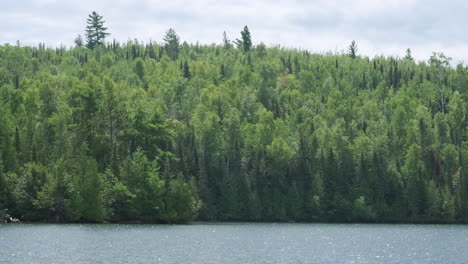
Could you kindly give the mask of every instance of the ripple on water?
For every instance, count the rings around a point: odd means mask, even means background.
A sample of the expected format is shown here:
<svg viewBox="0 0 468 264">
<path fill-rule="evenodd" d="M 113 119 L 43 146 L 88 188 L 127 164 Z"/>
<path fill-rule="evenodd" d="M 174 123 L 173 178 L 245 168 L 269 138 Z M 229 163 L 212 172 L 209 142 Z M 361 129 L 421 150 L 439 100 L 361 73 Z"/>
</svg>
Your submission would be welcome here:
<svg viewBox="0 0 468 264">
<path fill-rule="evenodd" d="M 0 225 L 0 263 L 183 263 L 228 263 L 359 263 L 464 263 L 468 257 L 468 227 L 461 226 L 401 225 L 351 225 L 329 224 L 231 224 L 201 224 L 177 226 L 147 225 Z"/>
</svg>

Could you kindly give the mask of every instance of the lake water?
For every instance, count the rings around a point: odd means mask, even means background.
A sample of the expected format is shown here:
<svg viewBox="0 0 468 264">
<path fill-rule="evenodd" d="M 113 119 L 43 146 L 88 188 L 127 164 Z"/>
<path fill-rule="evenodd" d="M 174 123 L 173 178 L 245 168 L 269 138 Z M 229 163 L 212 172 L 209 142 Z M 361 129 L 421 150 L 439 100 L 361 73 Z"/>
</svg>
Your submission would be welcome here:
<svg viewBox="0 0 468 264">
<path fill-rule="evenodd" d="M 232 223 L 226 224 L 160 225 L 114 225 L 108 224 L 96 225 L 88 224 L 84 225 L 74 224 L 61 225 L 45 224 L 0 224 L 0 263 L 161 263 L 232 264 L 255 263 L 445 263 L 468 263 L 468 226 L 442 225 L 378 225 L 356 224 L 242 224 Z"/>
</svg>

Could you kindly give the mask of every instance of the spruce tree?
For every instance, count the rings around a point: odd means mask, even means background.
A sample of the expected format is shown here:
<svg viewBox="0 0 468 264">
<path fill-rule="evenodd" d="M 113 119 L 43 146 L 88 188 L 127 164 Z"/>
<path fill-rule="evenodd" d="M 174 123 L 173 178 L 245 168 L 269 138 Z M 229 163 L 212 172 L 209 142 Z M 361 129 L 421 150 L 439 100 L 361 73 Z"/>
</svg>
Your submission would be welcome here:
<svg viewBox="0 0 468 264">
<path fill-rule="evenodd" d="M 190 79 L 191 77 L 190 69 L 187 61 L 185 61 L 185 63 L 183 65 L 183 74 L 184 78 Z"/>
<path fill-rule="evenodd" d="M 78 47 L 82 47 L 84 44 L 83 39 L 81 35 L 77 35 L 77 36 L 74 41 L 75 45 Z"/>
<path fill-rule="evenodd" d="M 244 52 L 246 52 L 250 51 L 252 47 L 252 43 L 251 36 L 250 32 L 247 26 L 245 26 L 243 31 L 240 32 L 241 34 L 242 39 L 236 39 L 236 43 L 238 47 L 244 50 Z"/>
<path fill-rule="evenodd" d="M 223 33 L 223 45 L 224 49 L 229 49 L 231 47 L 231 43 L 229 39 L 228 39 L 225 30 Z"/>
<path fill-rule="evenodd" d="M 179 53 L 179 38 L 174 30 L 175 29 L 170 28 L 166 33 L 164 40 L 165 43 L 164 48 L 168 55 L 172 60 L 177 60 Z"/>
<path fill-rule="evenodd" d="M 411 50 L 409 48 L 406 50 L 406 54 L 404 58 L 405 59 L 411 61 L 413 61 L 413 58 L 411 54 Z"/>
<path fill-rule="evenodd" d="M 103 17 L 98 14 L 94 11 L 88 16 L 90 17 L 87 19 L 86 34 L 87 44 L 88 48 L 93 49 L 97 46 L 101 45 L 104 43 L 104 39 L 111 34 L 106 32 L 108 28 L 104 27 L 104 22 L 102 19 Z"/>
<path fill-rule="evenodd" d="M 348 47 L 348 55 L 353 59 L 355 59 L 357 55 L 358 48 L 356 42 L 354 40 L 350 43 L 352 44 Z"/>
</svg>

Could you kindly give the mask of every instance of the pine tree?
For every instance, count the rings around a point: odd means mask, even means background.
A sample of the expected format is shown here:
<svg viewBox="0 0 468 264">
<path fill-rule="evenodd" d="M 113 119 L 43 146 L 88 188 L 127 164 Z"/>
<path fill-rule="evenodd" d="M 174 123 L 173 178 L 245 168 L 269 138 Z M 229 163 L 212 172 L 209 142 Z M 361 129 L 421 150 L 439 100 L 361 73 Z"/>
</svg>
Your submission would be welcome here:
<svg viewBox="0 0 468 264">
<path fill-rule="evenodd" d="M 224 49 L 229 49 L 231 47 L 231 43 L 229 39 L 228 39 L 225 30 L 223 33 L 223 45 Z"/>
<path fill-rule="evenodd" d="M 221 78 L 225 78 L 226 76 L 226 72 L 224 64 L 221 64 L 220 68 L 220 72 Z"/>
<path fill-rule="evenodd" d="M 98 14 L 94 11 L 88 16 L 90 17 L 87 19 L 86 34 L 87 44 L 88 48 L 93 49 L 97 46 L 101 45 L 104 43 L 104 39 L 111 34 L 106 32 L 108 28 L 104 27 L 104 22 L 102 19 L 103 17 Z"/>
<path fill-rule="evenodd" d="M 179 38 L 176 33 L 171 27 L 166 33 L 164 40 L 165 43 L 164 48 L 168 55 L 172 60 L 177 60 L 179 53 Z"/>
<path fill-rule="evenodd" d="M 354 40 L 350 43 L 352 44 L 348 47 L 348 55 L 353 59 L 355 59 L 357 55 L 358 48 L 356 42 Z"/>
<path fill-rule="evenodd" d="M 183 65 L 183 74 L 184 78 L 190 79 L 191 77 L 190 69 L 187 61 L 185 61 L 185 63 Z"/>
<path fill-rule="evenodd" d="M 241 34 L 242 39 L 236 39 L 236 41 L 235 41 L 238 47 L 244 50 L 244 52 L 246 52 L 250 51 L 252 47 L 252 43 L 251 36 L 250 32 L 247 26 L 245 26 L 243 31 L 240 32 Z"/>
<path fill-rule="evenodd" d="M 413 58 L 411 54 L 411 50 L 409 48 L 406 50 L 406 54 L 404 58 L 406 60 L 413 61 Z"/>
<path fill-rule="evenodd" d="M 81 35 L 77 35 L 77 36 L 74 41 L 75 45 L 78 47 L 82 47 L 84 44 L 83 39 Z"/>
</svg>

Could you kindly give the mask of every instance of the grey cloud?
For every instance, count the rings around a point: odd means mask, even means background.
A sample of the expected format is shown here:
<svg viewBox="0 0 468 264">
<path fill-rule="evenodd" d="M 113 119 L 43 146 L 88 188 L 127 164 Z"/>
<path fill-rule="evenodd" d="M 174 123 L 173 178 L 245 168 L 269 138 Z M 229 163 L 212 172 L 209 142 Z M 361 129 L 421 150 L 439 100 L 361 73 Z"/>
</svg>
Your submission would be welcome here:
<svg viewBox="0 0 468 264">
<path fill-rule="evenodd" d="M 279 44 L 296 48 L 303 48 L 315 51 L 343 50 L 352 39 L 357 39 L 361 52 L 370 56 L 383 54 L 388 55 L 402 54 L 408 46 L 414 50 L 414 55 L 426 60 L 433 50 L 453 52 L 450 56 L 457 60 L 468 60 L 468 35 L 466 31 L 468 3 L 460 0 L 445 2 L 430 0 L 392 0 L 384 1 L 362 0 L 349 1 L 341 0 L 318 0 L 312 1 L 300 0 L 288 1 L 206 0 L 192 1 L 174 0 L 170 1 L 154 0 L 124 0 L 118 1 L 104 0 L 100 1 L 90 0 L 25 0 L 4 2 L 0 11 L 0 42 L 14 43 L 17 39 L 26 44 L 34 45 L 41 41 L 54 45 L 62 43 L 70 45 L 76 35 L 83 32 L 87 16 L 93 9 L 103 15 L 112 37 L 122 41 L 136 37 L 146 42 L 150 39 L 160 41 L 168 28 L 173 27 L 187 42 L 220 43 L 222 31 L 227 31 L 230 38 L 235 39 L 244 25 L 249 25 L 255 43 Z"/>
</svg>

